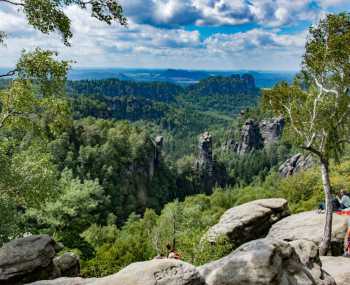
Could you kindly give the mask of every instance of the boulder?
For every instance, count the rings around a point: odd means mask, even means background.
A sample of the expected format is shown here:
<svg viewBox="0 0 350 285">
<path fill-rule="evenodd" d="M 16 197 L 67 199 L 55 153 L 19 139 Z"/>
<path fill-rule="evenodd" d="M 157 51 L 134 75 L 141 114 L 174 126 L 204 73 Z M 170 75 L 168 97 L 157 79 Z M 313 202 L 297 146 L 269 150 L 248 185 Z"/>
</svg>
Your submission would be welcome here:
<svg viewBox="0 0 350 285">
<path fill-rule="evenodd" d="M 117 273 L 103 278 L 90 279 L 72 278 L 63 278 L 51 281 L 44 281 L 32 283 L 30 285 L 87 285 L 85 284 L 94 285 L 205 285 L 204 280 L 199 273 L 199 271 L 193 266 L 187 263 L 173 259 L 159 259 L 149 261 L 133 263 Z"/>
<path fill-rule="evenodd" d="M 274 224 L 271 228 L 268 234 L 268 238 L 274 238 L 287 241 L 300 240 L 307 240 L 312 241 L 319 245 L 322 239 L 325 221 L 325 215 L 321 214 L 316 211 L 310 211 L 289 216 Z M 347 217 L 334 214 L 333 217 L 333 226 L 331 244 L 331 251 L 332 255 L 341 255 L 343 251 L 344 240 L 347 229 Z"/>
<path fill-rule="evenodd" d="M 344 257 L 323 256 L 321 258 L 323 269 L 329 273 L 335 280 L 337 285 L 349 285 L 350 283 L 350 259 L 346 257 L 345 257 Z"/>
<path fill-rule="evenodd" d="M 284 199 L 265 199 L 253 201 L 227 210 L 221 217 L 218 223 L 209 229 L 204 238 L 211 243 L 215 243 L 220 236 L 227 236 L 234 246 L 238 246 L 248 241 L 260 238 L 266 236 L 272 225 L 289 214 L 287 201 Z"/>
<path fill-rule="evenodd" d="M 60 272 L 60 276 L 72 277 L 79 276 L 80 272 L 80 261 L 78 256 L 73 253 L 67 252 L 60 256 L 54 258 L 53 262 L 59 270 Z"/>
<path fill-rule="evenodd" d="M 312 167 L 315 163 L 313 158 L 311 154 L 305 155 L 299 153 L 286 160 L 279 168 L 279 172 L 280 176 L 285 177 L 291 176 L 301 171 L 306 170 Z"/>
<path fill-rule="evenodd" d="M 267 146 L 276 143 L 280 138 L 283 132 L 285 121 L 283 117 L 279 117 L 277 118 L 273 118 L 265 120 L 262 120 L 259 124 L 260 133 L 263 140 L 264 145 Z"/>
<path fill-rule="evenodd" d="M 322 285 L 330 285 L 335 283 L 330 277 L 329 281 L 333 283 L 326 283 L 321 279 L 316 276 L 314 277 L 307 267 L 303 264 L 292 246 L 286 242 L 280 240 L 270 239 L 260 239 L 249 242 L 243 245 L 227 256 L 221 259 L 199 267 L 198 270 L 205 279 L 207 285 L 265 285 Z"/>
<path fill-rule="evenodd" d="M 18 284 L 37 280 L 54 278 L 59 276 L 59 272 L 53 262 L 53 259 L 56 253 L 56 244 L 54 240 L 47 235 L 35 235 L 17 239 L 5 244 L 0 250 L 0 284 Z"/>
</svg>

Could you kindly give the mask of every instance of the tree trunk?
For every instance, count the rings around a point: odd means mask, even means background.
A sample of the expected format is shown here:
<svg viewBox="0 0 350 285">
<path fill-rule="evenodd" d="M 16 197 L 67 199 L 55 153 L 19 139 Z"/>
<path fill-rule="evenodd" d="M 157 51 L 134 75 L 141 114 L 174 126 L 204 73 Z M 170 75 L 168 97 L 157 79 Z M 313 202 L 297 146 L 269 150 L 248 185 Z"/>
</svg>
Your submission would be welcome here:
<svg viewBox="0 0 350 285">
<path fill-rule="evenodd" d="M 329 164 L 328 160 L 321 159 L 321 169 L 323 186 L 325 197 L 326 211 L 325 216 L 326 214 L 326 219 L 324 227 L 324 232 L 323 239 L 320 245 L 319 250 L 319 254 L 322 256 L 326 255 L 330 247 L 331 243 L 332 226 L 333 210 L 332 200 L 331 187 L 329 175 Z"/>
</svg>

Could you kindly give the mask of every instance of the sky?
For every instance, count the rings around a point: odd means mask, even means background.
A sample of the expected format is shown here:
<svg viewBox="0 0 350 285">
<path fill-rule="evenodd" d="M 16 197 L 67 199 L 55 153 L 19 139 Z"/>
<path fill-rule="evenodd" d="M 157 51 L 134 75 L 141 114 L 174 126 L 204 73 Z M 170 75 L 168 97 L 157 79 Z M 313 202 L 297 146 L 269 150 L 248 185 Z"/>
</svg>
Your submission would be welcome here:
<svg viewBox="0 0 350 285">
<path fill-rule="evenodd" d="M 65 13 L 71 18 L 73 35 L 70 47 L 65 47 L 58 34 L 43 35 L 29 26 L 23 13 L 5 2 L 0 2 L 0 30 L 7 33 L 6 47 L 0 47 L 0 67 L 9 67 L 14 66 L 23 49 L 29 51 L 38 46 L 60 52 L 60 58 L 74 60 L 74 67 L 89 68 L 172 68 L 187 69 L 234 70 L 295 71 L 299 69 L 309 26 L 316 23 L 327 13 L 350 11 L 350 0 L 120 0 L 129 23 L 127 28 L 114 24 L 110 26 L 90 17 L 89 11 L 84 11 L 73 5 L 65 8 Z"/>
</svg>

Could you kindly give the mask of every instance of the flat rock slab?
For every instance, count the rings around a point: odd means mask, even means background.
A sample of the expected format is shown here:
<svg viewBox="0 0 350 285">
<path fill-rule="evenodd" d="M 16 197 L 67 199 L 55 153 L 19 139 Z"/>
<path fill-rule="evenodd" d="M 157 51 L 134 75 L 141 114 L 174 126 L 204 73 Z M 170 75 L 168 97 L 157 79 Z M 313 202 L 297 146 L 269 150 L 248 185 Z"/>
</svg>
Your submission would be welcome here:
<svg viewBox="0 0 350 285">
<path fill-rule="evenodd" d="M 288 206 L 288 202 L 284 199 L 276 198 L 278 199 L 263 199 L 250 202 L 227 210 L 221 217 L 218 223 L 209 229 L 204 238 L 211 243 L 215 243 L 220 236 L 227 236 L 232 243 L 236 246 L 238 246 L 246 242 L 266 236 L 271 226 L 272 225 L 281 219 L 289 215 Z"/>
<path fill-rule="evenodd" d="M 205 285 L 204 280 L 197 269 L 193 265 L 174 259 L 161 259 L 159 260 L 155 260 L 133 263 L 117 273 L 103 278 L 90 279 L 72 278 L 61 278 L 56 280 L 35 282 L 30 285 Z"/>
<path fill-rule="evenodd" d="M 271 228 L 268 234 L 268 237 L 287 241 L 300 240 L 309 240 L 315 242 L 318 246 L 322 239 L 325 221 L 325 214 L 321 214 L 316 211 L 310 211 L 289 216 L 274 224 Z M 348 227 L 347 222 L 348 218 L 347 217 L 334 214 L 333 217 L 332 242 L 332 251 L 333 255 L 340 255 L 342 254 L 345 235 Z"/>
<path fill-rule="evenodd" d="M 350 258 L 343 257 L 323 256 L 325 257 L 321 257 L 322 265 L 324 270 L 330 274 L 335 280 L 337 285 L 349 285 L 350 283 Z"/>
</svg>

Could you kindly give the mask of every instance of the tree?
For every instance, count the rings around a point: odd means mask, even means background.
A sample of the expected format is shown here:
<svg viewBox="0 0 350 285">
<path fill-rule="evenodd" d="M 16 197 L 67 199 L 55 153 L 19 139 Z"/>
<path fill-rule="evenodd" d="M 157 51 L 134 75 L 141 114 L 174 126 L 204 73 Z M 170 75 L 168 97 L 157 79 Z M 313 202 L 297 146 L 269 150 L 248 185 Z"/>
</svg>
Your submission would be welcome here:
<svg viewBox="0 0 350 285">
<path fill-rule="evenodd" d="M 286 83 L 279 83 L 271 90 L 266 90 L 263 95 L 264 106 L 271 107 L 276 114 L 285 116 L 288 123 L 287 133 L 294 143 L 306 151 L 310 152 L 317 156 L 320 162 L 323 186 L 326 204 L 326 220 L 323 239 L 320 245 L 320 254 L 325 255 L 330 246 L 332 227 L 332 204 L 331 185 L 329 175 L 329 164 L 331 159 L 339 160 L 344 150 L 345 144 L 349 142 L 350 104 L 349 88 L 350 84 L 350 13 L 342 13 L 337 15 L 328 15 L 320 21 L 318 25 L 310 28 L 302 66 L 302 72 L 290 86 Z"/>
<path fill-rule="evenodd" d="M 127 21 L 123 14 L 123 10 L 120 4 L 115 0 L 89 0 L 85 1 L 81 0 L 21 0 L 17 1 L 7 0 L 0 0 L 0 4 L 5 4 L 15 6 L 19 8 L 18 11 L 24 12 L 25 15 L 29 24 L 44 34 L 48 34 L 55 31 L 59 32 L 62 36 L 65 45 L 70 46 L 69 41 L 72 37 L 71 26 L 70 20 L 64 12 L 64 7 L 71 5 L 78 5 L 80 8 L 85 9 L 90 8 L 91 12 L 91 16 L 110 25 L 114 21 L 118 21 L 122 26 L 127 26 Z M 4 41 L 6 34 L 0 30 L 0 44 Z"/>
</svg>

